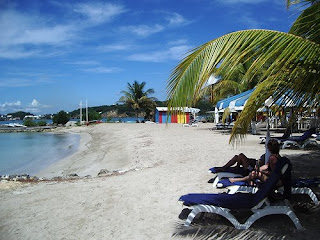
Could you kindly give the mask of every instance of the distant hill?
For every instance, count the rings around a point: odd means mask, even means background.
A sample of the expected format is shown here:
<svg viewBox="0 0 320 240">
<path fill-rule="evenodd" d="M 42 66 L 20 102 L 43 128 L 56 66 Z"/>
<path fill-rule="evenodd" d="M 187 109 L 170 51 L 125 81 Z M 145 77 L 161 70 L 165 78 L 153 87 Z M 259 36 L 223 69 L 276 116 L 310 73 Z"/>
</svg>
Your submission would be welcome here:
<svg viewBox="0 0 320 240">
<path fill-rule="evenodd" d="M 120 117 L 135 117 L 135 113 L 133 109 L 129 108 L 127 105 L 123 104 L 116 104 L 112 105 L 105 105 L 101 106 L 89 107 L 88 110 L 100 113 L 102 118 L 115 117 L 113 118 Z M 213 110 L 214 106 L 210 103 L 208 101 L 202 100 L 195 106 L 194 107 L 198 108 L 201 110 L 199 114 L 200 115 L 204 115 L 208 111 Z M 13 118 L 20 118 L 21 120 L 27 115 L 33 115 L 32 113 L 28 112 L 18 111 L 20 112 L 10 113 L 7 115 L 12 115 Z M 69 113 L 71 118 L 79 118 L 80 113 L 80 109 L 77 109 L 70 112 Z M 167 102 L 165 101 L 156 101 L 156 106 L 163 107 L 167 106 Z M 51 114 L 47 114 L 42 117 L 46 119 L 51 119 Z M 85 108 L 83 108 L 83 114 L 85 114 Z M 6 120 L 4 119 L 0 119 L 1 120 Z"/>
<path fill-rule="evenodd" d="M 135 117 L 135 111 L 131 108 L 129 107 L 125 104 L 115 104 L 113 105 L 107 105 L 91 107 L 88 107 L 88 112 L 93 111 L 101 113 L 101 114 L 103 118 L 112 117 Z M 80 108 L 68 113 L 71 115 L 71 118 L 79 118 L 80 112 Z M 156 105 L 159 106 L 166 106 L 166 102 L 164 101 L 156 101 Z M 84 110 L 86 109 L 84 107 L 83 109 L 83 114 L 85 114 Z"/>
<path fill-rule="evenodd" d="M 123 104 L 116 104 L 112 105 L 106 105 L 93 107 L 89 107 L 87 111 L 93 111 L 101 113 L 101 114 L 103 118 L 114 117 L 135 117 L 135 113 L 133 109 L 129 108 L 127 105 Z M 210 103 L 208 101 L 202 100 L 203 101 L 199 101 L 195 107 L 200 109 L 200 111 L 199 115 L 205 115 L 206 112 L 209 111 L 213 110 L 214 106 Z M 79 118 L 80 110 L 80 108 L 68 113 L 71 115 L 71 118 Z M 167 102 L 165 101 L 156 101 L 156 106 L 163 107 L 167 106 Z M 84 110 L 82 114 L 85 114 Z"/>
</svg>

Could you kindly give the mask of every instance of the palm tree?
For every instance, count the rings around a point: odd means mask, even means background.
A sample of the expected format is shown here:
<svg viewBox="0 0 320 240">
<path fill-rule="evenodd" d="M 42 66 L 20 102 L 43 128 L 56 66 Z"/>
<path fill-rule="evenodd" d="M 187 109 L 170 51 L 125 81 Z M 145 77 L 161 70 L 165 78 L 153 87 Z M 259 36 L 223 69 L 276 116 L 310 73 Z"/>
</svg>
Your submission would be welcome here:
<svg viewBox="0 0 320 240">
<path fill-rule="evenodd" d="M 144 90 L 146 83 L 147 82 L 143 82 L 140 84 L 139 82 L 135 81 L 132 85 L 129 83 L 127 83 L 127 91 L 124 90 L 120 92 L 123 94 L 119 101 L 126 104 L 134 110 L 136 114 L 136 118 L 138 118 L 139 114 L 143 109 L 144 113 L 145 111 L 146 117 L 150 117 L 150 115 L 152 111 L 156 105 L 155 102 L 157 99 L 154 97 L 149 97 L 149 95 L 154 93 L 154 89 L 147 89 L 146 91 Z"/>
<path fill-rule="evenodd" d="M 249 60 L 238 64 L 234 69 L 226 71 L 222 71 L 219 76 L 215 77 L 217 81 L 213 84 L 203 89 L 203 94 L 209 96 L 210 101 L 215 104 L 220 100 L 246 91 L 252 89 L 259 81 L 260 76 L 263 69 L 260 69 L 260 74 L 255 75 L 252 80 L 246 79 L 246 73 L 249 68 L 253 62 L 252 60 Z"/>
<path fill-rule="evenodd" d="M 247 133 L 250 123 L 258 108 L 262 106 L 266 99 L 270 96 L 276 101 L 284 95 L 288 96 L 299 106 L 319 106 L 320 98 L 320 30 L 320 0 L 287 0 L 288 7 L 294 4 L 300 4 L 305 8 L 290 29 L 289 33 L 269 30 L 248 30 L 233 32 L 208 42 L 194 49 L 173 71 L 168 81 L 167 89 L 168 93 L 169 107 L 192 105 L 201 95 L 203 87 L 207 80 L 212 74 L 216 76 L 223 72 L 227 72 L 226 78 L 228 78 L 228 71 L 232 72 L 239 64 L 248 61 L 254 61 L 244 75 L 251 82 L 262 68 L 266 69 L 261 76 L 252 95 L 248 100 L 244 109 L 235 123 L 231 136 L 230 141 L 234 140 L 238 137 L 242 137 Z"/>
</svg>

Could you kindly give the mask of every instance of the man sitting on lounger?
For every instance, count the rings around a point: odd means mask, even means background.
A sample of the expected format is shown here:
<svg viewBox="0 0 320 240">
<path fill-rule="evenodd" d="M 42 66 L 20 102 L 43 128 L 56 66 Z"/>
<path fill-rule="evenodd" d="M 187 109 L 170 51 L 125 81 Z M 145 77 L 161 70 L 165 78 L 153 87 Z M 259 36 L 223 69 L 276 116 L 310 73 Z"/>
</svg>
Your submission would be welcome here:
<svg viewBox="0 0 320 240">
<path fill-rule="evenodd" d="M 242 178 L 229 178 L 229 181 L 232 183 L 240 181 L 248 181 L 252 183 L 258 178 L 261 182 L 265 182 L 270 174 L 274 170 L 277 160 L 281 157 L 279 153 L 280 149 L 280 146 L 277 140 L 272 139 L 268 142 L 267 147 L 271 154 L 269 158 L 269 162 L 268 163 L 261 166 L 261 168 L 259 164 L 253 171 L 251 171 L 249 175 Z"/>
</svg>

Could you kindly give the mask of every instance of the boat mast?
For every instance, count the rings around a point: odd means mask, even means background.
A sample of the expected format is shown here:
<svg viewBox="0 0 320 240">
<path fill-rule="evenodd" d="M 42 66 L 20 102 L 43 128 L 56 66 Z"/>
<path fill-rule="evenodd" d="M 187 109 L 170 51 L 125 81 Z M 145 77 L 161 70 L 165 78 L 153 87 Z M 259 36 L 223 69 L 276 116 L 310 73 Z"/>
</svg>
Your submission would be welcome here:
<svg viewBox="0 0 320 240">
<path fill-rule="evenodd" d="M 89 121 L 88 123 L 88 108 L 87 99 L 86 102 L 86 123 L 88 126 Z"/>
<path fill-rule="evenodd" d="M 80 102 L 80 126 L 82 123 L 82 99 Z"/>
</svg>

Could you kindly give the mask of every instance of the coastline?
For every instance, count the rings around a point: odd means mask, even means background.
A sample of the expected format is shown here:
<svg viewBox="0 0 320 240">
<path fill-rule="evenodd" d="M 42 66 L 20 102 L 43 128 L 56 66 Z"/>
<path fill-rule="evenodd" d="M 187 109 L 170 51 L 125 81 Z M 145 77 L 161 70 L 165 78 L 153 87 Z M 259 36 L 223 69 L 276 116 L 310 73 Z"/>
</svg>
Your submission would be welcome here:
<svg viewBox="0 0 320 240">
<path fill-rule="evenodd" d="M 222 190 L 213 189 L 211 184 L 207 183 L 212 176 L 208 171 L 209 167 L 220 166 L 236 154 L 242 152 L 253 158 L 258 158 L 264 151 L 264 145 L 259 144 L 259 136 L 248 135 L 243 143 L 233 148 L 228 142 L 230 134 L 211 130 L 214 124 L 201 124 L 197 127 L 185 128 L 181 125 L 116 123 L 77 127 L 58 130 L 81 134 L 79 150 L 71 156 L 58 162 L 40 173 L 44 176 L 65 176 L 75 173 L 79 175 L 80 179 L 69 181 L 43 181 L 36 183 L 14 183 L 11 187 L 0 189 L 0 209 L 3 217 L 0 221 L 0 235 L 7 239 L 171 239 L 192 239 L 179 230 L 183 223 L 178 217 L 183 208 L 176 202 L 181 195 L 192 192 L 214 193 Z M 263 219 L 248 230 L 238 232 L 238 240 L 251 234 L 263 235 L 265 239 L 276 236 L 288 239 L 293 236 L 305 236 L 313 238 L 320 235 L 317 224 L 320 219 L 319 208 L 315 208 L 311 214 L 296 212 L 302 224 L 308 230 L 299 235 L 288 219 L 275 217 Z M 282 150 L 281 154 L 289 157 L 299 169 L 299 176 L 317 176 L 320 169 L 318 162 L 319 155 L 314 156 L 312 152 L 299 150 Z M 101 169 L 106 169 L 112 172 L 118 169 L 118 174 L 113 174 L 102 177 L 96 177 Z M 234 231 L 230 224 L 223 222 L 221 226 L 228 232 Z M 195 233 L 198 229 L 192 228 L 188 232 Z M 219 230 L 219 225 L 213 225 Z M 92 178 L 85 178 L 89 174 Z"/>
</svg>

